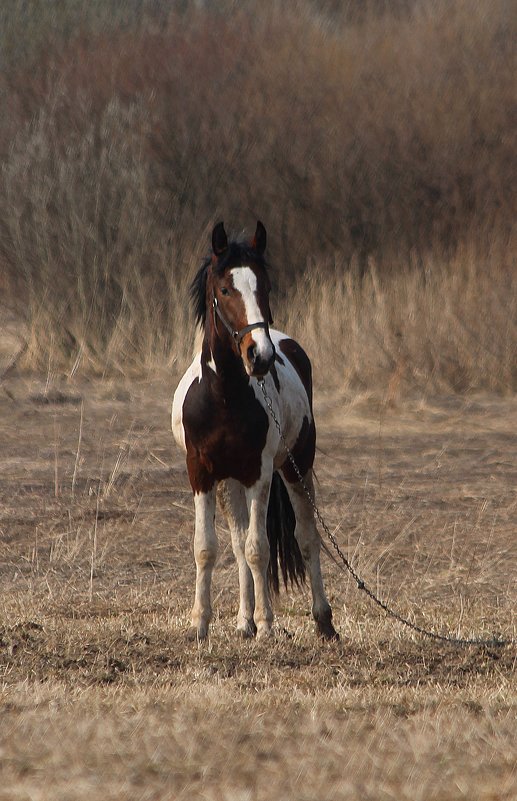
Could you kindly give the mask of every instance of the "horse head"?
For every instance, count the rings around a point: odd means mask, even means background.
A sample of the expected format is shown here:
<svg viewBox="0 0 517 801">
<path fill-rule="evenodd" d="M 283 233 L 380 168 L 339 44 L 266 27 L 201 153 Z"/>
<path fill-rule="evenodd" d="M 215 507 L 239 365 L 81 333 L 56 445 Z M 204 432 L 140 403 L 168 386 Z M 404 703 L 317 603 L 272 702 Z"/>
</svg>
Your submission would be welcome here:
<svg viewBox="0 0 517 801">
<path fill-rule="evenodd" d="M 252 377 L 261 378 L 267 374 L 275 359 L 275 349 L 270 337 L 269 326 L 272 321 L 269 300 L 271 287 L 264 258 L 267 236 L 265 226 L 258 220 L 254 237 L 249 243 L 229 242 L 222 221 L 214 227 L 212 235 L 212 257 L 208 266 L 206 286 L 206 308 L 213 316 L 213 328 L 216 336 L 228 344 L 240 356 L 247 374 Z"/>
</svg>

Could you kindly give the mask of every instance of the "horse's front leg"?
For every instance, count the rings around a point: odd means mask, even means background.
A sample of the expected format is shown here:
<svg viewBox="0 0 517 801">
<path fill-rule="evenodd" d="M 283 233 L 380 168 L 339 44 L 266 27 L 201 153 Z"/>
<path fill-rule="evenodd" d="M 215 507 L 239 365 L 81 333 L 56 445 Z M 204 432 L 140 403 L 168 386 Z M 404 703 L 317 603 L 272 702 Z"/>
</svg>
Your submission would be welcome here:
<svg viewBox="0 0 517 801">
<path fill-rule="evenodd" d="M 217 541 L 215 526 L 216 486 L 214 486 L 210 491 L 194 493 L 195 517 L 194 552 L 196 564 L 196 577 L 195 598 L 191 616 L 191 627 L 189 631 L 189 638 L 202 640 L 206 638 L 212 614 L 211 603 L 211 583 L 213 568 L 217 553 Z"/>
<path fill-rule="evenodd" d="M 240 600 L 237 618 L 237 631 L 243 638 L 255 637 L 256 627 L 253 619 L 255 604 L 253 578 L 245 557 L 245 544 L 249 527 L 249 518 L 245 490 L 241 483 L 230 478 L 219 485 L 218 499 L 222 509 L 225 513 L 231 534 L 232 544 L 238 566 L 239 576 Z"/>
<path fill-rule="evenodd" d="M 246 489 L 246 498 L 249 511 L 249 527 L 245 545 L 245 557 L 253 577 L 255 596 L 255 606 L 254 619 L 257 630 L 257 638 L 271 634 L 273 615 L 270 599 L 267 574 L 270 554 L 267 535 L 266 520 L 272 473 L 272 465 L 267 471 L 263 468 L 261 478 L 250 488 Z"/>
</svg>

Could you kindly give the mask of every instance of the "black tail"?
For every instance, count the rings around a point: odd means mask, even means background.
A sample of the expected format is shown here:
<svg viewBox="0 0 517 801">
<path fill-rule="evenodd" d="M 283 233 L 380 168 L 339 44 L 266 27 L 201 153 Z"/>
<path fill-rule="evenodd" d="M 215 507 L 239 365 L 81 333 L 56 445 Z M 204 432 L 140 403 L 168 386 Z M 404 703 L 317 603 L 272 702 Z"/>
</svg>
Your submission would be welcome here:
<svg viewBox="0 0 517 801">
<path fill-rule="evenodd" d="M 274 471 L 272 479 L 269 502 L 267 513 L 267 532 L 270 549 L 270 558 L 268 572 L 269 584 L 274 593 L 279 594 L 279 565 L 286 590 L 289 584 L 299 586 L 305 582 L 305 566 L 303 558 L 294 534 L 296 519 L 287 490 L 279 473 Z"/>
</svg>

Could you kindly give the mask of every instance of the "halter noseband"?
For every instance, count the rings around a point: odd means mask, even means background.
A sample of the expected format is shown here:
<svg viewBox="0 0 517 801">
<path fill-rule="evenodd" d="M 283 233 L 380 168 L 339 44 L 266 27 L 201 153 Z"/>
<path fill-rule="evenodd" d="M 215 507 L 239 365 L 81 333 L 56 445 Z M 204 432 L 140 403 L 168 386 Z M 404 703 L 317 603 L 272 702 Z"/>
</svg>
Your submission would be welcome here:
<svg viewBox="0 0 517 801">
<path fill-rule="evenodd" d="M 213 302 L 213 308 L 215 312 L 232 338 L 236 341 L 237 345 L 239 346 L 244 336 L 252 330 L 259 328 L 264 328 L 267 334 L 270 328 L 267 322 L 262 321 L 247 325 L 238 331 L 234 330 L 223 314 L 219 307 L 218 300 L 214 297 Z"/>
</svg>

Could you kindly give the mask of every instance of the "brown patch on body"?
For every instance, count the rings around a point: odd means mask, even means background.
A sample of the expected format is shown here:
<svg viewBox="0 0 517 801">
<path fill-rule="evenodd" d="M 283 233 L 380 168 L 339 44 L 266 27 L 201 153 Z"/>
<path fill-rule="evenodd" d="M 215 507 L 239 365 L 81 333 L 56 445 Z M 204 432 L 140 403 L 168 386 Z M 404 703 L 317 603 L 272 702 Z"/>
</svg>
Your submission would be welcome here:
<svg viewBox="0 0 517 801">
<path fill-rule="evenodd" d="M 186 395 L 183 406 L 183 422 L 187 452 L 187 466 L 190 482 L 194 492 L 208 492 L 217 481 L 232 477 L 248 487 L 253 485 L 261 475 L 261 456 L 266 442 L 268 427 L 267 413 L 257 399 L 248 381 L 242 376 L 232 384 L 231 389 L 222 389 L 223 380 L 209 369 L 203 369 L 202 380 L 193 382 Z"/>
</svg>

